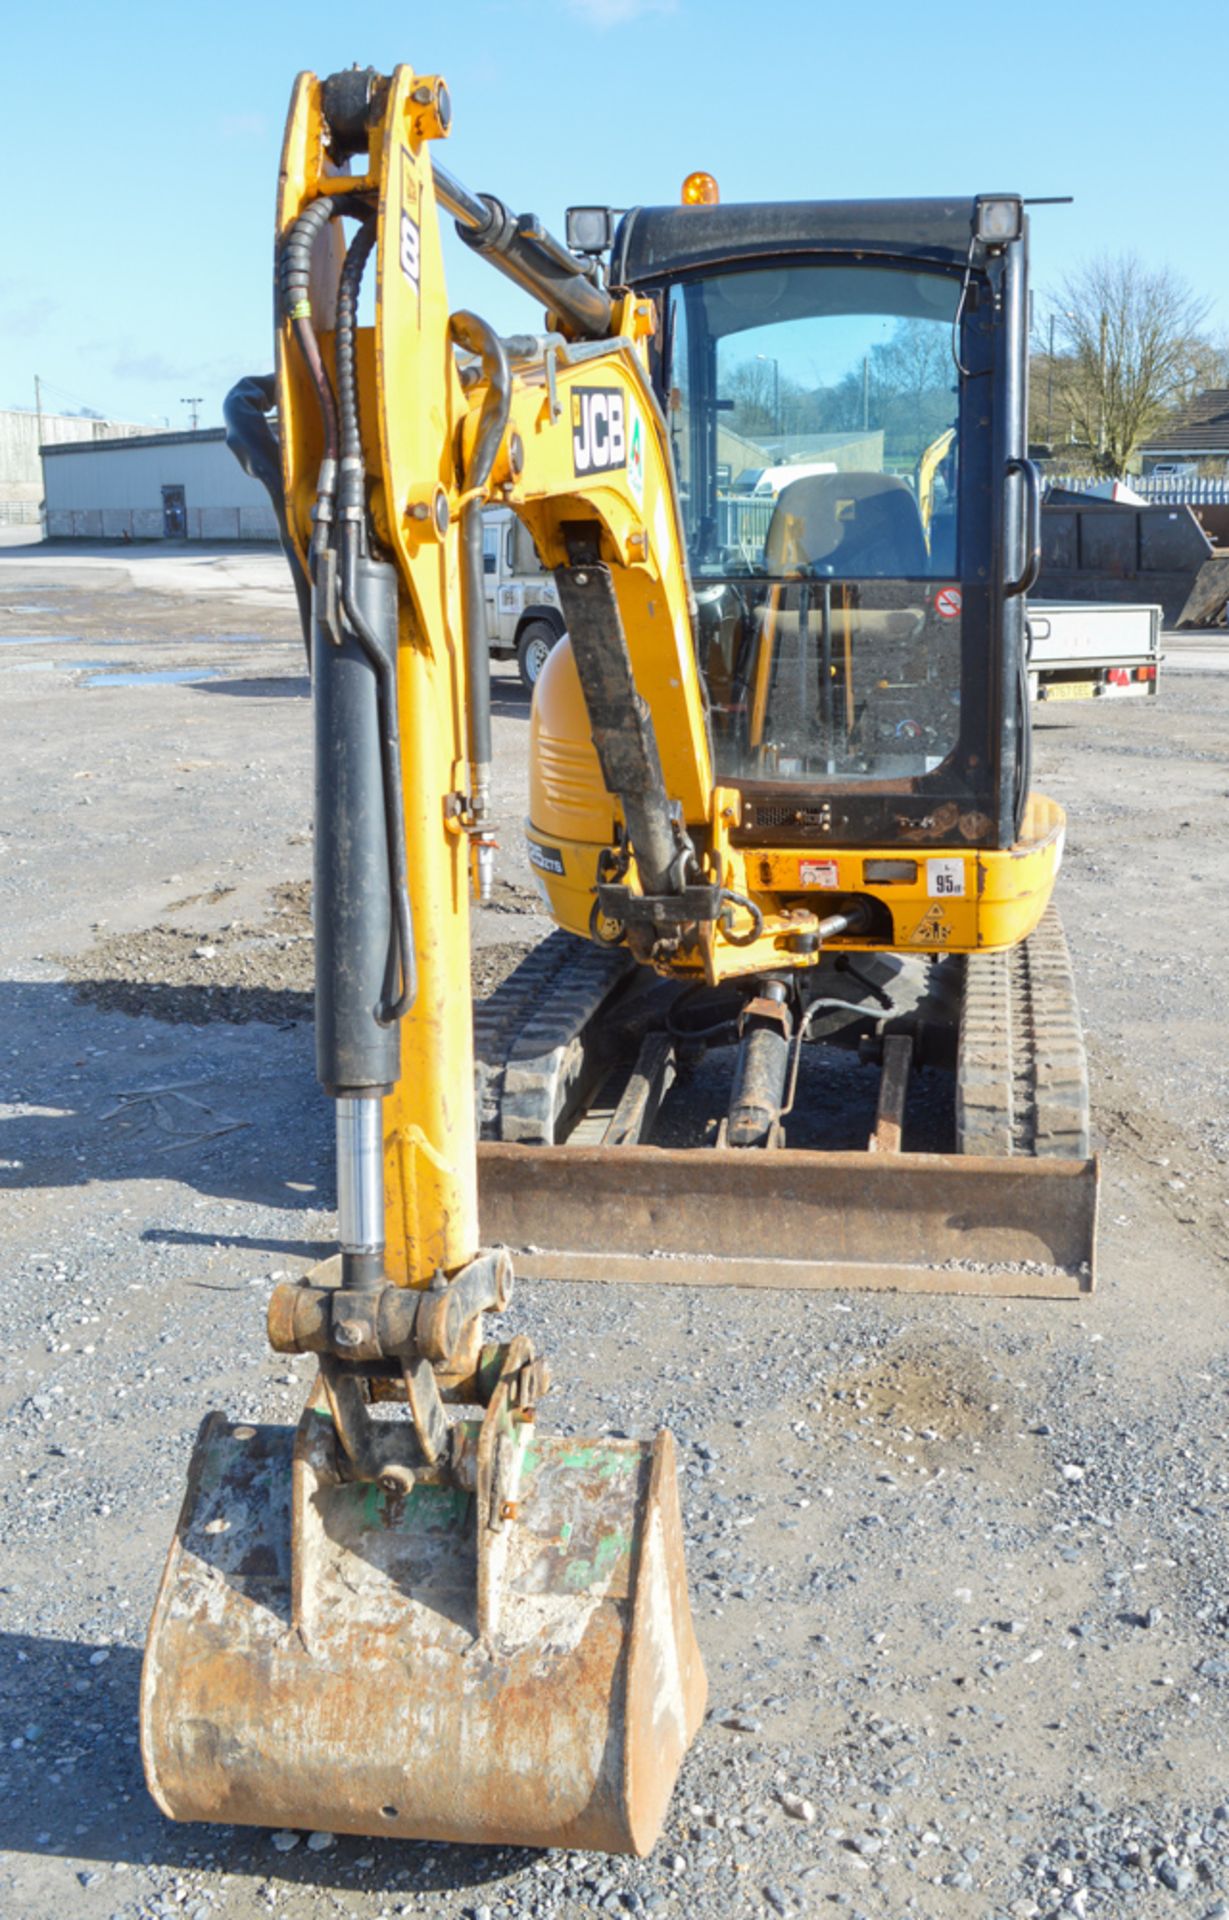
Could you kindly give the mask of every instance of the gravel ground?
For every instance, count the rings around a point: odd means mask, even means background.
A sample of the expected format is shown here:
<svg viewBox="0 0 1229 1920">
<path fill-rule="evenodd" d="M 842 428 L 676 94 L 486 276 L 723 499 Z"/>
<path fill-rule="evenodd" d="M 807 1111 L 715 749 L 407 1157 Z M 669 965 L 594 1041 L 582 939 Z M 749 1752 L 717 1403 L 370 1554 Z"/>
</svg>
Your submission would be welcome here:
<svg viewBox="0 0 1229 1920">
<path fill-rule="evenodd" d="M 543 1415 L 572 1431 L 673 1429 L 680 1443 L 692 1592 L 711 1688 L 709 1716 L 684 1770 L 662 1842 L 647 1863 L 166 1824 L 144 1793 L 135 1726 L 140 1649 L 199 1417 L 212 1405 L 244 1419 L 294 1420 L 308 1369 L 265 1350 L 262 1308 L 272 1283 L 328 1250 L 333 1200 L 329 1111 L 314 1087 L 308 1000 L 307 692 L 288 593 L 274 555 L 64 555 L 11 548 L 0 556 L 0 679 L 7 724 L 0 783 L 0 1180 L 8 1332 L 0 1359 L 0 1703 L 0 1912 L 17 1920 L 321 1920 L 321 1916 L 841 1915 L 867 1920 L 1229 1915 L 1229 1435 L 1226 1234 L 1229 1088 L 1222 1028 L 1229 926 L 1229 678 L 1198 671 L 1168 678 L 1159 700 L 1042 710 L 1037 777 L 1072 813 L 1061 899 L 1086 1011 L 1104 1178 L 1099 1292 L 1069 1305 L 923 1298 L 523 1287 L 509 1318 L 550 1352 L 558 1385 Z M 499 673 L 495 725 L 506 840 L 495 907 L 476 916 L 476 986 L 484 992 L 546 928 L 515 853 L 523 802 L 527 707 L 512 674 Z"/>
</svg>

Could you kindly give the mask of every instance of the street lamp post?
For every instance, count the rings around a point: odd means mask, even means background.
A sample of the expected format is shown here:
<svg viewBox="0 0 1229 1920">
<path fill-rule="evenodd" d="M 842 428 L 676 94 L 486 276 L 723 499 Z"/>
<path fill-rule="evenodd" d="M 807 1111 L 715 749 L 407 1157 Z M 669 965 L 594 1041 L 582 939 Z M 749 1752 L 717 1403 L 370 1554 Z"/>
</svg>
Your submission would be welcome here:
<svg viewBox="0 0 1229 1920">
<path fill-rule="evenodd" d="M 1046 444 L 1052 446 L 1054 351 L 1055 315 L 1053 310 L 1049 317 L 1049 327 L 1047 379 L 1046 426 Z"/>
<path fill-rule="evenodd" d="M 1047 395 L 1046 402 L 1046 444 L 1053 446 L 1053 394 L 1055 347 L 1055 331 L 1056 319 L 1060 315 L 1052 310 L 1049 316 L 1048 323 Z M 1074 310 L 1061 310 L 1061 317 L 1073 321 L 1077 316 Z"/>
<path fill-rule="evenodd" d="M 779 437 L 782 432 L 780 401 L 780 389 L 779 362 L 776 357 L 760 354 L 756 354 L 757 360 L 771 365 L 773 370 L 773 407 L 774 431 Z"/>
<path fill-rule="evenodd" d="M 190 418 L 190 430 L 196 432 L 199 417 L 198 409 L 203 397 L 199 396 L 181 397 L 181 403 L 191 409 Z"/>
</svg>

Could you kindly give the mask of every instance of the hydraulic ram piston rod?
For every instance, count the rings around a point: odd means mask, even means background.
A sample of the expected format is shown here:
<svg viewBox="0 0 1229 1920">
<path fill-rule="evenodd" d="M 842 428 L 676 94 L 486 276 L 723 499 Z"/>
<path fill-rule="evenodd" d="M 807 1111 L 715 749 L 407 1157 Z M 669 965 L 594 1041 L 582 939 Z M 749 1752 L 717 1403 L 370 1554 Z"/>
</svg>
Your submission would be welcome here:
<svg viewBox="0 0 1229 1920">
<path fill-rule="evenodd" d="M 438 200 L 456 217 L 459 236 L 529 294 L 541 300 L 566 332 L 578 338 L 600 339 L 609 335 L 614 307 L 611 297 L 589 274 L 584 263 L 544 228 L 535 215 L 515 215 L 493 195 L 476 196 L 440 164 L 432 162 Z"/>
</svg>

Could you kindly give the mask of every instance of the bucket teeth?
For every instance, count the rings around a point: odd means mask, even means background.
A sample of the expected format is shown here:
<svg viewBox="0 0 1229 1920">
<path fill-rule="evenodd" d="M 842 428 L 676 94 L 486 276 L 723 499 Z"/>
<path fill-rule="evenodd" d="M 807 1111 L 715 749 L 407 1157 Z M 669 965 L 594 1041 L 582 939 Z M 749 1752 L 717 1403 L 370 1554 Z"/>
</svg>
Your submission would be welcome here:
<svg viewBox="0 0 1229 1920">
<path fill-rule="evenodd" d="M 706 1684 L 688 1608 L 673 1440 L 665 1431 L 652 1443 L 543 1435 L 531 1421 L 491 1422 L 491 1460 L 478 1459 L 476 1494 L 442 1480 L 417 1482 L 405 1493 L 340 1478 L 327 1401 L 314 1395 L 297 1429 L 236 1425 L 212 1414 L 199 1435 L 182 1512 L 154 1613 L 142 1682 L 142 1743 L 151 1791 L 170 1817 L 474 1842 L 647 1853 L 656 1839 L 681 1760 L 703 1714 Z"/>
</svg>

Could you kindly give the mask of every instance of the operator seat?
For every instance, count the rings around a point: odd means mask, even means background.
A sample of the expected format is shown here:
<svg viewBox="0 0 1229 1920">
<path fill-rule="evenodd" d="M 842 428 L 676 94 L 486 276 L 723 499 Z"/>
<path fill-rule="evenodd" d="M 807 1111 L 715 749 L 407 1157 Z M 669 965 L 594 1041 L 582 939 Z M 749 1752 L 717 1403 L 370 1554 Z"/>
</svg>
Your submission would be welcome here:
<svg viewBox="0 0 1229 1920">
<path fill-rule="evenodd" d="M 930 560 L 919 511 L 911 490 L 903 480 L 887 473 L 853 472 L 805 476 L 781 489 L 765 538 L 765 566 L 768 574 L 832 575 L 851 579 L 928 576 Z"/>
</svg>

